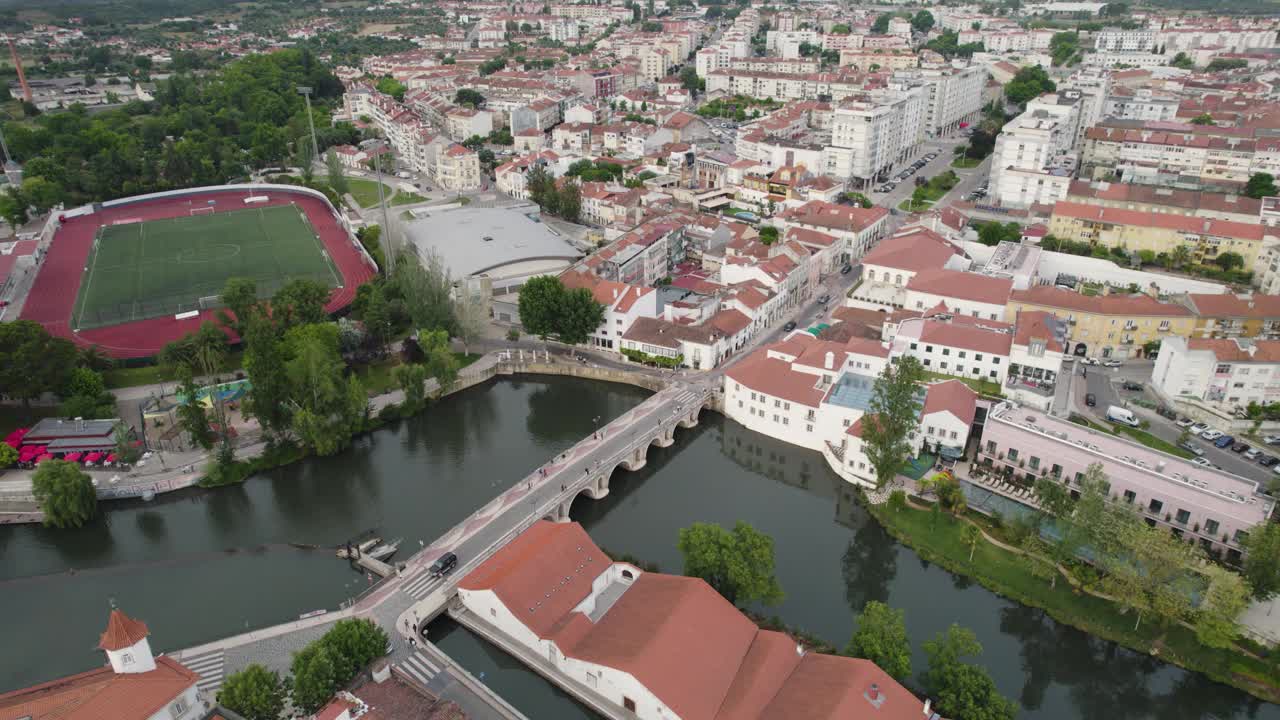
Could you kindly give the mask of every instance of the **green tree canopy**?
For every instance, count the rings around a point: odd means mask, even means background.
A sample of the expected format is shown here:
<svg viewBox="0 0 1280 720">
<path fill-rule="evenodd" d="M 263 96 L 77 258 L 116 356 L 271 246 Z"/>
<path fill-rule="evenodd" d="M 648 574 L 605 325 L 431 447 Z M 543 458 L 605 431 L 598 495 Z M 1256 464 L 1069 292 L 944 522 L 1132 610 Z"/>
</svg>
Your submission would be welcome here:
<svg viewBox="0 0 1280 720">
<path fill-rule="evenodd" d="M 1204 126 L 1214 126 L 1215 122 L 1211 114 L 1207 113 L 1202 113 L 1191 120 L 1190 123 L 1192 124 Z"/>
<path fill-rule="evenodd" d="M 285 329 L 298 325 L 324 322 L 326 318 L 324 308 L 330 297 L 329 287 L 309 278 L 294 278 L 281 287 L 271 299 L 271 309 L 273 318 L 279 326 Z"/>
<path fill-rule="evenodd" d="M 1220 254 L 1213 259 L 1213 263 L 1228 271 L 1234 268 L 1243 268 L 1245 263 L 1243 256 L 1234 252 L 1225 252 Z"/>
<path fill-rule="evenodd" d="M 1280 525 L 1273 523 L 1263 523 L 1250 530 L 1242 543 L 1242 548 L 1245 552 L 1243 562 L 1243 574 L 1251 589 L 1254 598 L 1261 601 L 1273 598 L 1280 594 Z"/>
<path fill-rule="evenodd" d="M 1189 70 L 1194 69 L 1194 61 L 1184 52 L 1178 52 L 1170 62 L 1171 66 Z"/>
<path fill-rule="evenodd" d="M 965 658 L 975 658 L 982 653 L 982 647 L 971 630 L 952 624 L 945 633 L 938 633 L 934 639 L 924 643 L 924 650 L 928 660 L 928 669 L 923 678 L 926 691 L 937 700 L 936 709 L 946 717 L 970 720 L 1013 720 L 1017 713 L 1017 705 L 999 694 L 985 669 L 965 662 Z"/>
<path fill-rule="evenodd" d="M 911 645 L 906 633 L 903 610 L 891 608 L 880 601 L 871 600 L 866 603 L 861 614 L 857 617 L 855 630 L 845 651 L 846 655 L 870 660 L 892 677 L 900 681 L 906 681 L 911 675 Z"/>
<path fill-rule="evenodd" d="M 874 34 L 887 34 L 889 23 L 893 16 L 891 13 L 885 13 L 878 16 L 871 26 L 871 32 Z"/>
<path fill-rule="evenodd" d="M 76 463 L 59 460 L 48 460 L 38 465 L 32 479 L 34 497 L 44 516 L 43 521 L 45 525 L 59 528 L 80 527 L 94 517 L 97 511 L 97 497 L 89 476 Z"/>
<path fill-rule="evenodd" d="M 908 461 L 912 447 L 907 438 L 917 425 L 921 404 L 917 398 L 918 384 L 923 378 L 923 370 L 918 360 L 909 356 L 901 356 L 896 363 L 888 364 L 875 382 L 868 412 L 861 419 L 863 449 L 875 471 L 878 487 L 883 487 L 892 480 Z"/>
<path fill-rule="evenodd" d="M 29 406 L 30 400 L 47 393 L 62 395 L 66 391 L 79 358 L 74 344 L 64 338 L 54 338 L 38 323 L 27 320 L 0 323 L 0 394 L 19 399 Z"/>
<path fill-rule="evenodd" d="M 18 461 L 19 455 L 18 450 L 5 443 L 0 443 L 0 469 L 6 468 L 12 466 Z"/>
<path fill-rule="evenodd" d="M 459 88 L 455 94 L 454 100 L 457 105 L 470 105 L 475 108 L 482 108 L 486 101 L 486 97 L 478 91 L 471 88 Z"/>
<path fill-rule="evenodd" d="M 684 574 L 703 579 L 731 603 L 744 605 L 756 602 L 772 605 L 780 603 L 784 596 L 775 574 L 774 544 L 772 538 L 758 531 L 748 523 L 739 521 L 731 532 L 713 523 L 696 523 L 679 531 L 678 547 L 684 559 Z"/>
<path fill-rule="evenodd" d="M 911 23 L 912 27 L 916 32 L 925 33 L 932 29 L 935 23 L 935 18 L 928 10 L 919 10 L 911 19 Z"/>
<path fill-rule="evenodd" d="M 1248 583 L 1239 575 L 1217 565 L 1205 565 L 1204 570 L 1209 580 L 1208 590 L 1196 613 L 1195 628 L 1197 638 L 1207 647 L 1230 648 L 1239 634 L 1239 616 L 1249 607 L 1251 592 Z"/>
<path fill-rule="evenodd" d="M 1045 70 L 1038 66 L 1028 66 L 1022 68 L 1005 87 L 1005 96 L 1007 100 L 1015 104 L 1020 105 L 1043 94 L 1056 91 L 1056 85 L 1049 77 Z"/>
<path fill-rule="evenodd" d="M 1255 173 L 1249 179 L 1245 189 L 1244 194 L 1251 198 L 1260 199 L 1264 197 L 1280 195 L 1280 191 L 1275 184 L 1275 179 L 1270 173 Z"/>
<path fill-rule="evenodd" d="M 567 290 L 557 276 L 539 276 L 532 279 L 521 288 L 519 304 L 521 323 L 527 331 L 545 339 L 552 336 L 567 344 L 580 344 L 586 342 L 604 320 L 604 308 L 586 288 Z"/>
<path fill-rule="evenodd" d="M 255 663 L 227 676 L 217 694 L 217 703 L 249 720 L 278 720 L 283 711 L 286 694 L 278 674 Z"/>
</svg>

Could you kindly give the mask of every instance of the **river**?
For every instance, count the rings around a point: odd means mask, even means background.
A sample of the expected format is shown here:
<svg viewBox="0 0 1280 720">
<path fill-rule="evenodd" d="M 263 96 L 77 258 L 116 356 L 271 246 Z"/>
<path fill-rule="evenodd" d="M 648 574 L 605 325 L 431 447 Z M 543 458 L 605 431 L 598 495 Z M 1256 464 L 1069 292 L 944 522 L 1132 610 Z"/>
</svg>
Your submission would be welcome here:
<svg viewBox="0 0 1280 720">
<path fill-rule="evenodd" d="M 92 667 L 102 659 L 92 648 L 112 600 L 150 625 L 155 649 L 175 649 L 288 619 L 315 608 L 331 607 L 362 590 L 365 581 L 326 551 L 298 550 L 287 543 L 331 545 L 367 528 L 412 544 L 434 537 L 563 448 L 644 399 L 639 389 L 561 378 L 504 381 L 451 396 L 414 419 L 371 435 L 337 457 L 304 461 L 232 488 L 165 497 L 149 503 L 116 505 L 94 525 L 75 532 L 26 527 L 0 527 L 0 629 L 8 647 L 32 649 L 0 658 L 0 690 Z M 1104 718 L 1280 718 L 1280 707 L 1058 624 L 1037 610 L 1021 607 L 924 561 L 880 530 L 816 453 L 794 448 L 705 411 L 699 428 L 679 432 L 672 448 L 650 450 L 648 466 L 635 473 L 617 472 L 603 501 L 579 497 L 570 512 L 601 546 L 680 571 L 676 532 L 695 521 L 748 522 L 774 537 L 785 601 L 773 612 L 841 647 L 852 631 L 854 612 L 872 598 L 904 609 L 918 671 L 925 667 L 919 644 L 953 622 L 972 628 L 986 649 L 981 659 L 1002 691 L 1023 705 L 1021 717 L 1066 720 Z M 510 658 L 444 619 L 430 631 L 442 648 L 532 718 L 590 718 L 595 716 Z"/>
</svg>

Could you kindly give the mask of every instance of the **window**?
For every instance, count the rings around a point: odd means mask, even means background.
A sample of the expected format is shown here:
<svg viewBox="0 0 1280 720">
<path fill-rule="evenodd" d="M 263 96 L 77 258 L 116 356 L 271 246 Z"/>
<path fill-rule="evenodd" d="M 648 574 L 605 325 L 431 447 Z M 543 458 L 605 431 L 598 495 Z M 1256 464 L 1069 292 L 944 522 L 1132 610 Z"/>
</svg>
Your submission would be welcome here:
<svg viewBox="0 0 1280 720">
<path fill-rule="evenodd" d="M 964 366 L 962 365 L 957 365 L 956 370 L 957 373 L 963 373 L 964 371 Z"/>
<path fill-rule="evenodd" d="M 1062 473 L 1062 466 L 1056 463 L 1051 466 L 1050 474 L 1056 478 L 1060 478 Z"/>
<path fill-rule="evenodd" d="M 957 439 L 957 431 L 950 431 L 950 439 L 954 439 L 953 440 Z"/>
<path fill-rule="evenodd" d="M 1034 470 L 1038 469 L 1040 464 L 1040 459 L 1036 456 L 1030 456 L 1029 461 L 1030 469 Z"/>
<path fill-rule="evenodd" d="M 929 358 L 923 359 L 922 364 L 922 365 L 926 367 L 930 366 L 931 362 Z"/>
<path fill-rule="evenodd" d="M 974 357 L 975 360 L 979 362 L 983 361 L 983 354 L 981 353 L 976 353 Z"/>
<path fill-rule="evenodd" d="M 740 408 L 744 406 L 744 404 L 742 400 L 738 400 L 738 405 Z"/>
<path fill-rule="evenodd" d="M 757 393 L 753 392 L 751 394 L 751 400 L 756 402 L 757 398 Z"/>
<path fill-rule="evenodd" d="M 847 418 L 842 421 L 843 427 L 849 427 L 851 423 L 849 419 Z"/>
<path fill-rule="evenodd" d="M 131 653 L 123 653 L 121 657 L 122 664 L 128 665 L 134 663 L 133 657 Z"/>
<path fill-rule="evenodd" d="M 789 418 L 788 418 L 784 416 L 782 419 L 782 424 L 787 425 L 789 425 Z"/>
<path fill-rule="evenodd" d="M 189 708 L 187 703 L 185 697 L 180 697 L 171 704 L 169 708 L 172 717 L 179 718 L 185 715 Z"/>
<path fill-rule="evenodd" d="M 966 352 L 964 351 L 959 351 L 957 356 L 961 359 L 965 359 L 966 357 Z"/>
<path fill-rule="evenodd" d="M 995 453 L 997 448 L 996 441 L 988 440 L 986 448 L 986 452 L 989 454 Z"/>
<path fill-rule="evenodd" d="M 775 399 L 774 402 L 774 407 L 776 408 L 780 408 L 781 406 L 781 400 L 779 399 Z"/>
<path fill-rule="evenodd" d="M 948 363 L 944 361 L 940 363 L 940 365 L 941 369 L 946 370 L 948 366 Z"/>
<path fill-rule="evenodd" d="M 624 696 L 623 699 L 624 709 L 630 712 L 635 713 L 637 709 L 636 704 L 634 700 L 628 697 Z"/>
<path fill-rule="evenodd" d="M 931 345 L 926 345 L 925 351 L 929 353 L 933 352 L 933 346 Z"/>
<path fill-rule="evenodd" d="M 998 356 L 992 359 L 992 364 L 997 366 L 1000 365 L 1001 360 Z"/>
<path fill-rule="evenodd" d="M 1132 504 L 1136 500 L 1136 495 L 1134 491 L 1130 490 L 1126 490 L 1123 494 L 1124 499 L 1126 503 Z"/>
<path fill-rule="evenodd" d="M 1179 524 L 1185 525 L 1189 521 L 1190 517 L 1189 511 L 1179 508 L 1175 516 L 1175 521 Z"/>
<path fill-rule="evenodd" d="M 787 402 L 785 403 L 784 404 L 784 409 L 788 411 L 790 410 L 790 404 L 791 403 Z"/>
<path fill-rule="evenodd" d="M 1207 535 L 1217 535 L 1219 528 L 1219 522 L 1212 519 L 1206 519 L 1204 527 L 1204 533 Z"/>
<path fill-rule="evenodd" d="M 918 343 L 912 342 L 910 345 L 910 349 L 913 350 L 917 350 L 918 348 Z"/>
<path fill-rule="evenodd" d="M 1149 511 L 1153 513 L 1157 513 L 1161 511 L 1163 506 L 1162 501 L 1156 499 L 1152 499 L 1149 504 Z"/>
<path fill-rule="evenodd" d="M 949 356 L 950 354 L 950 348 L 944 348 L 941 353 L 945 356 Z"/>
<path fill-rule="evenodd" d="M 1248 533 L 1242 530 L 1236 530 L 1233 536 L 1233 543 L 1238 545 L 1243 543 L 1246 538 L 1248 537 Z"/>
<path fill-rule="evenodd" d="M 989 376 L 993 378 L 999 377 L 997 371 L 993 370 L 989 372 Z"/>
<path fill-rule="evenodd" d="M 813 425 L 811 424 L 807 424 L 806 427 L 806 431 L 810 433 L 814 432 L 813 431 Z"/>
<path fill-rule="evenodd" d="M 1015 448 L 1010 448 L 1007 454 L 1009 461 L 1016 461 L 1018 458 L 1018 450 Z"/>
</svg>

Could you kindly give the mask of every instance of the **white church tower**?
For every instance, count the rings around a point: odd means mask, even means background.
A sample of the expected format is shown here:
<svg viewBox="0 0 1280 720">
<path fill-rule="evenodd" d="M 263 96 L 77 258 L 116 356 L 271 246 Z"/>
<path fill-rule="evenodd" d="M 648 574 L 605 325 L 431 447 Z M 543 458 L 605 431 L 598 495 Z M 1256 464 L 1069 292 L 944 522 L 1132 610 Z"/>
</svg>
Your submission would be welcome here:
<svg viewBox="0 0 1280 720">
<path fill-rule="evenodd" d="M 157 669 L 147 638 L 149 631 L 145 623 L 131 618 L 118 609 L 112 609 L 106 631 L 102 634 L 98 647 L 106 652 L 113 671 L 118 674 L 146 673 Z"/>
</svg>

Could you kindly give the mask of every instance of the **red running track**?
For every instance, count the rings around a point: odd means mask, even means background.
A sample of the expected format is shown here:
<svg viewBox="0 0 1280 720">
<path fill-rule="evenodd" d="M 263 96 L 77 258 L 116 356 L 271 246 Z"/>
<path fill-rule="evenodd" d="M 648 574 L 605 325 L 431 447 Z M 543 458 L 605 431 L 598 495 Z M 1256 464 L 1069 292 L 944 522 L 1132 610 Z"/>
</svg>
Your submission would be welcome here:
<svg viewBox="0 0 1280 720">
<path fill-rule="evenodd" d="M 87 258 L 98 228 L 122 220 L 152 220 L 189 215 L 191 206 L 204 207 L 207 199 L 218 199 L 218 212 L 245 209 L 243 199 L 251 196 L 248 191 L 211 190 L 111 207 L 83 216 L 63 219 L 61 227 L 57 230 L 22 311 L 20 318 L 39 322 L 53 335 L 70 339 L 82 347 L 97 346 L 114 358 L 134 358 L 155 355 L 168 343 L 196 330 L 204 320 L 216 319 L 216 310 L 203 311 L 199 316 L 179 321 L 171 315 L 72 333 L 70 322 Z M 325 310 L 331 313 L 353 302 L 357 288 L 376 274 L 324 201 L 306 194 L 273 189 L 254 193 L 259 197 L 266 194 L 270 200 L 259 204 L 269 206 L 293 203 L 302 208 L 342 276 L 342 288 L 334 288 Z"/>
</svg>

